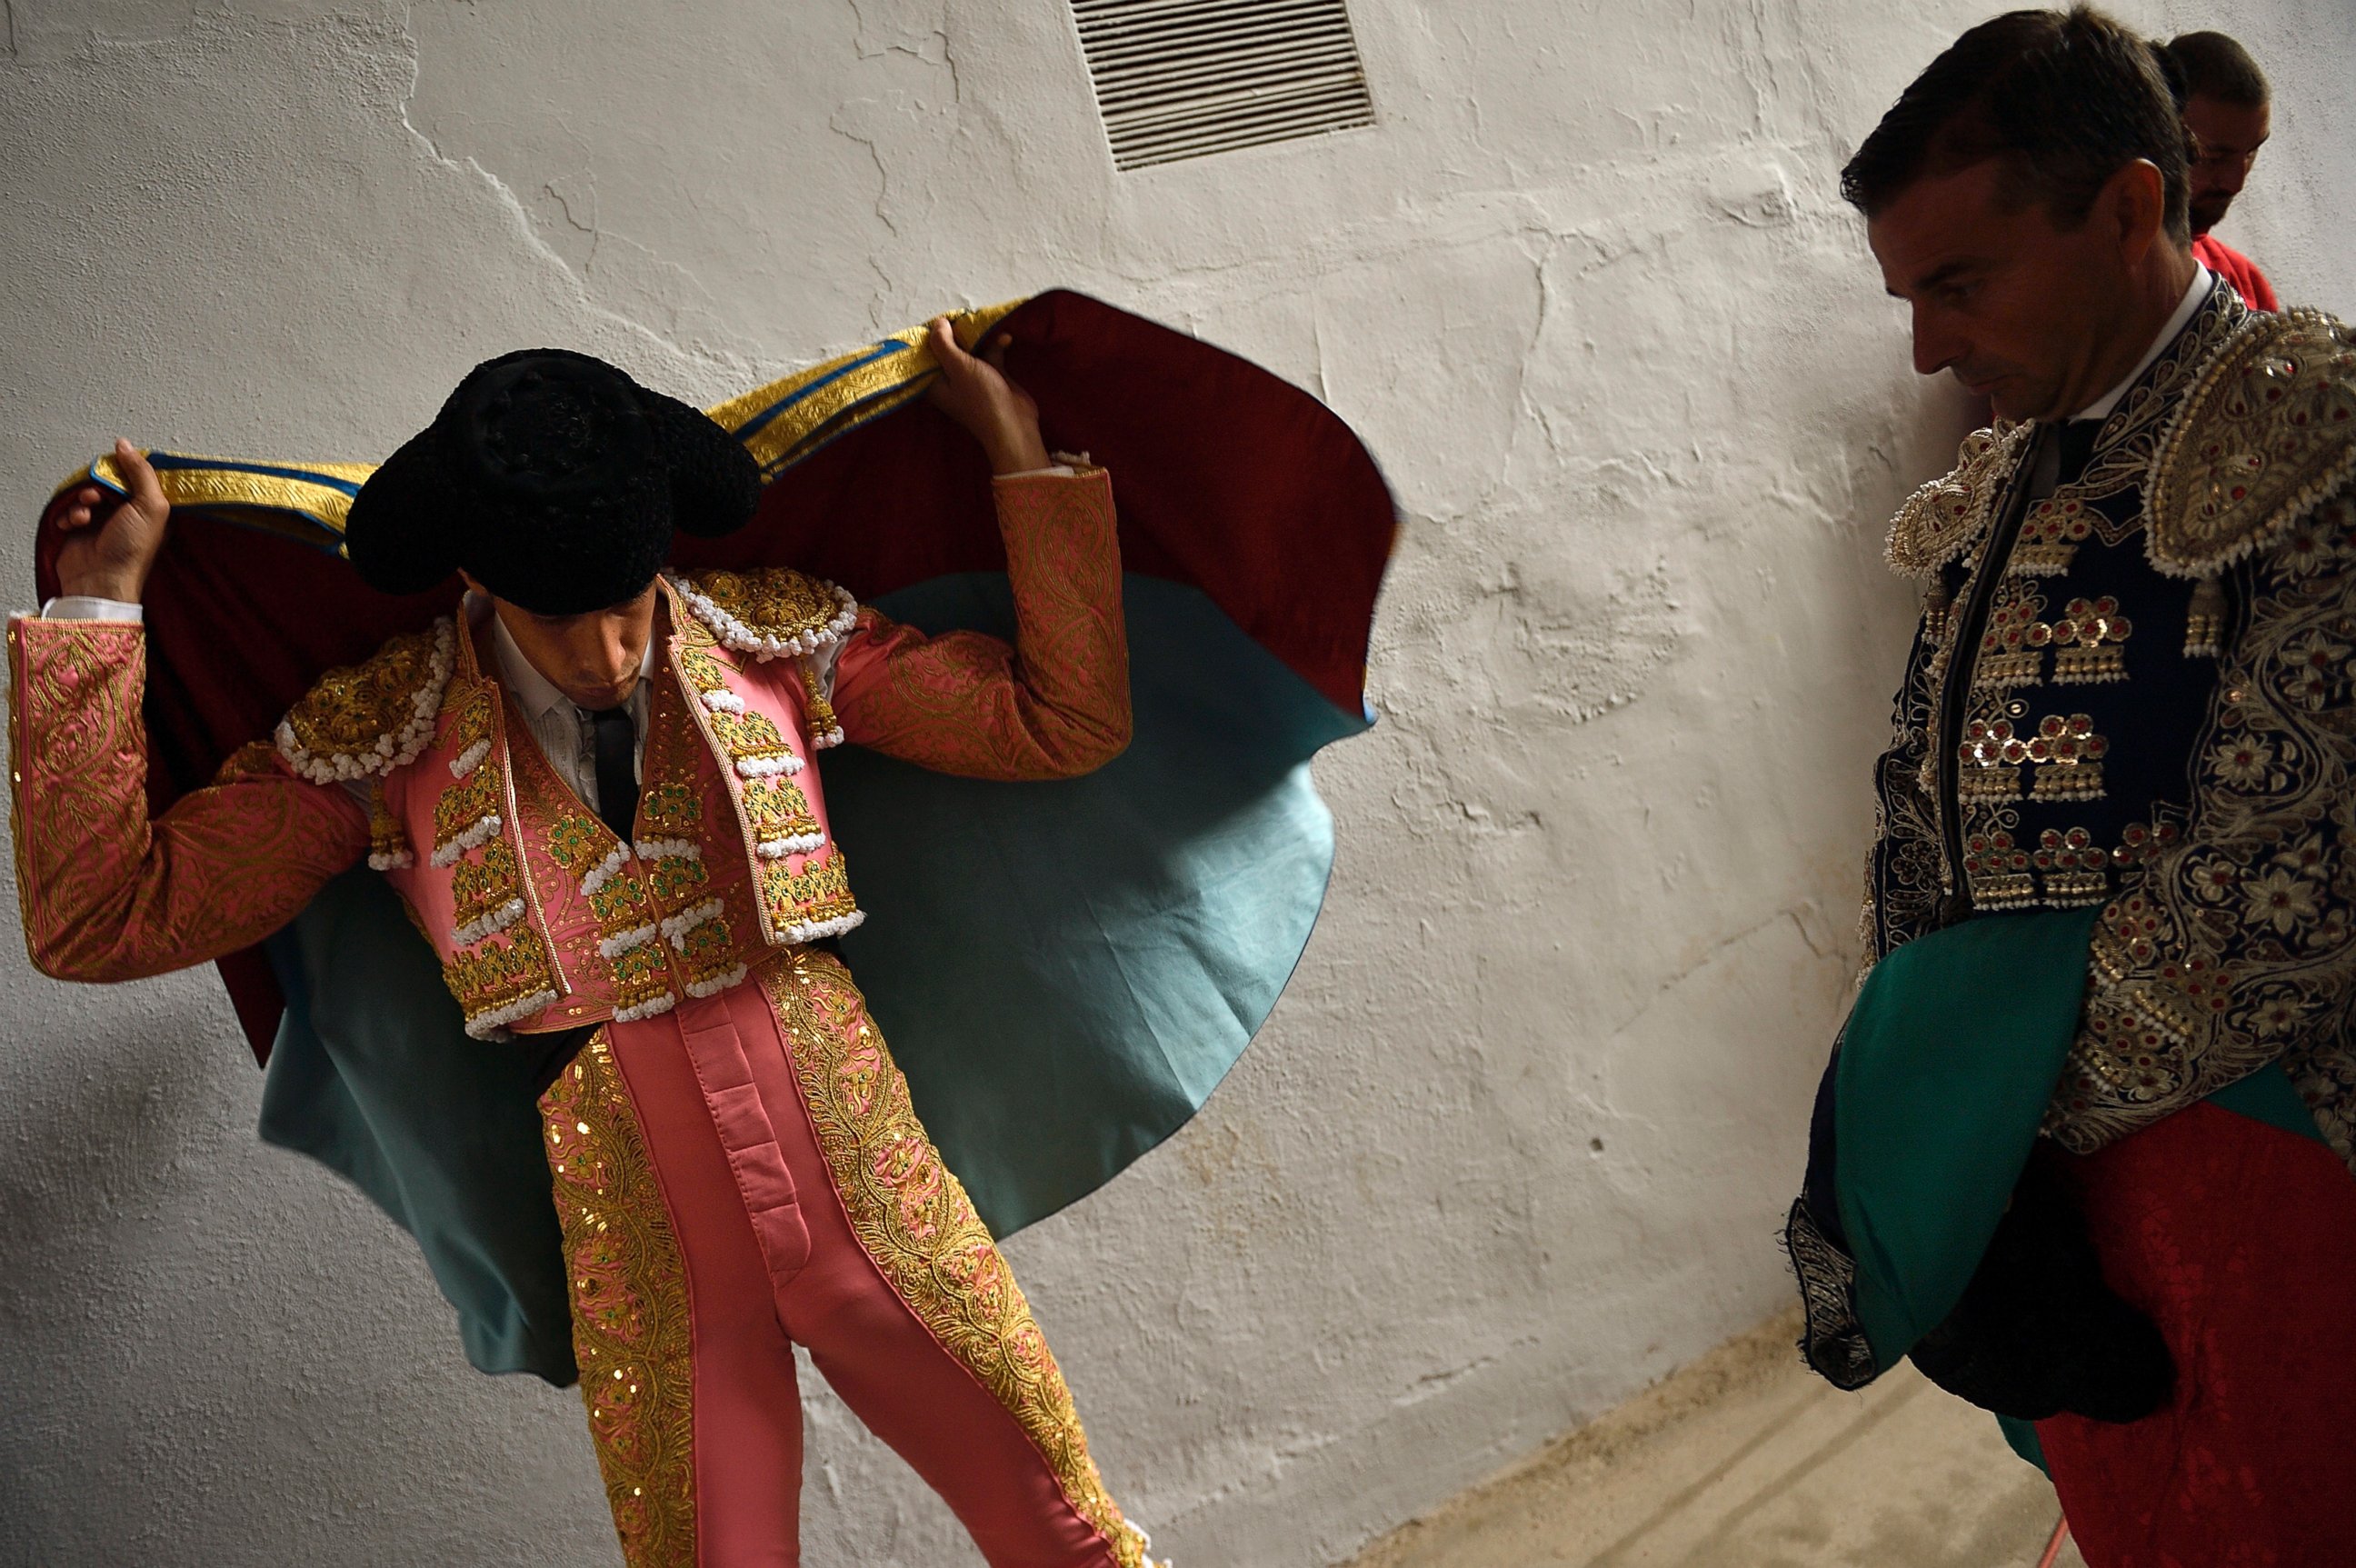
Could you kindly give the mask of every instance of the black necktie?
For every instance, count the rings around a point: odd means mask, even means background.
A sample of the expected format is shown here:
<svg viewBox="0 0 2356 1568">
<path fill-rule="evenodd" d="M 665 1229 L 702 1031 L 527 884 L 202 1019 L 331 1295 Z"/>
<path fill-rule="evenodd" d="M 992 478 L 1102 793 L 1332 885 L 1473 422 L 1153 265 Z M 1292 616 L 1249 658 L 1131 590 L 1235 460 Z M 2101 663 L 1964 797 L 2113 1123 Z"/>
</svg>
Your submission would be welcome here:
<svg viewBox="0 0 2356 1568">
<path fill-rule="evenodd" d="M 594 728 L 594 776 L 599 817 L 626 844 L 631 841 L 638 791 L 635 755 L 636 738 L 634 724 L 626 708 L 617 707 L 587 712 Z"/>
<path fill-rule="evenodd" d="M 2026 499 L 2030 502 L 2044 499 L 2061 487 L 2077 482 L 2089 467 L 2096 439 L 2105 421 L 2089 419 L 2040 424 L 2028 458 L 2029 475 Z"/>
<path fill-rule="evenodd" d="M 2072 484 L 2082 478 L 2090 463 L 2096 438 L 2106 421 L 2100 419 L 2083 419 L 2066 422 L 2059 432 L 2060 464 L 2056 487 Z"/>
</svg>

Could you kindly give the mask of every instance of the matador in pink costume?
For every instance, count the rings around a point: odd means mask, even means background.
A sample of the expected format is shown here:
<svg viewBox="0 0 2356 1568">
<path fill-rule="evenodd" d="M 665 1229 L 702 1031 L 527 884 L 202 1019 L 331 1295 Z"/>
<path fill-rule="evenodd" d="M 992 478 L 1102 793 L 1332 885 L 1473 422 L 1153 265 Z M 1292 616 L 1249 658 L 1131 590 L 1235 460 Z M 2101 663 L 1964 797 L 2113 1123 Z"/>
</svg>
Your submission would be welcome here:
<svg viewBox="0 0 2356 1568">
<path fill-rule="evenodd" d="M 830 940 L 862 920 L 820 786 L 817 753 L 847 739 L 921 767 L 986 779 L 1037 780 L 1087 774 L 1122 752 L 1131 730 L 1120 558 L 1108 476 L 1048 457 L 1030 400 L 936 323 L 937 403 L 987 451 L 1016 614 L 1013 643 L 968 631 L 927 638 L 792 570 L 666 572 L 674 533 L 726 534 L 754 514 L 761 479 L 744 447 L 708 417 L 582 355 L 536 350 L 481 365 L 352 502 L 347 550 L 371 587 L 415 594 L 461 570 L 469 590 L 456 611 L 320 680 L 275 730 L 151 821 L 140 597 L 171 510 L 152 467 L 126 443 L 114 455 L 128 496 L 80 489 L 59 520 L 59 597 L 9 626 L 20 890 L 30 950 L 46 973 L 79 980 L 129 980 L 223 957 L 273 933 L 360 859 L 384 873 L 434 949 L 471 1036 L 528 1051 L 546 1084 L 540 1102 L 564 1250 L 580 1381 L 625 1556 L 634 1568 L 794 1564 L 802 1434 L 791 1347 L 802 1344 L 845 1402 L 940 1493 L 997 1568 L 1141 1568 L 1148 1546 L 1101 1484 L 1062 1377 L 996 1247 L 912 1110 L 906 1086 Z"/>
</svg>

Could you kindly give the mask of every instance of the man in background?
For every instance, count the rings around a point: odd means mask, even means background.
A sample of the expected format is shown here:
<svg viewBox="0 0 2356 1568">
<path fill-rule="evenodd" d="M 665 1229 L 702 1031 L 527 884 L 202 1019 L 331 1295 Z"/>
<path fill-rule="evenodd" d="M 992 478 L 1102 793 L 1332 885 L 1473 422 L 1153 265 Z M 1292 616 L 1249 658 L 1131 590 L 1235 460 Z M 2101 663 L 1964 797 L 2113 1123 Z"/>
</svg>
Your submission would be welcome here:
<svg viewBox="0 0 2356 1568">
<path fill-rule="evenodd" d="M 1842 172 L 1888 291 L 1910 310 L 1914 366 L 1987 398 L 1999 423 L 1967 438 L 1956 469 L 1910 497 L 1890 524 L 1887 560 L 1919 585 L 1922 611 L 1874 781 L 1879 808 L 1862 929 L 1872 961 L 1819 1093 L 1805 1187 L 1787 1235 L 1808 1318 L 1804 1354 L 1828 1380 L 1856 1388 L 1907 1356 L 1947 1391 L 2006 1417 L 2017 1450 L 2046 1466 L 2092 1568 L 2349 1563 L 2344 1498 L 2356 1493 L 2356 334 L 2316 312 L 2260 313 L 2191 256 L 2186 134 L 2154 48 L 2085 7 L 2010 13 L 1971 29 L 1911 83 Z"/>
<path fill-rule="evenodd" d="M 2249 258 L 2219 242 L 2212 231 L 2243 188 L 2258 152 L 2270 135 L 2270 87 L 2262 71 L 2240 42 L 2217 31 L 2183 34 L 2158 49 L 2188 132 L 2191 133 L 2190 211 L 2193 258 L 2229 281 L 2252 308 L 2276 312 L 2281 306 L 2265 276 Z"/>
</svg>

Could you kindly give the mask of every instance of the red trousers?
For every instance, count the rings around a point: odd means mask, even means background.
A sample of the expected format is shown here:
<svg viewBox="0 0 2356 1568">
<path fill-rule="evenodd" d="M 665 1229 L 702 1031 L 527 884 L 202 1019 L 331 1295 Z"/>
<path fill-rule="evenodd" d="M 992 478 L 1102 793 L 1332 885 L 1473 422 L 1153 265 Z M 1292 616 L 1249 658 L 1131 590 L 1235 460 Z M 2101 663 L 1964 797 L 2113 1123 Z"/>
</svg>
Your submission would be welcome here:
<svg viewBox="0 0 2356 1568">
<path fill-rule="evenodd" d="M 791 1345 L 801 1344 L 844 1402 L 945 1498 L 994 1568 L 1140 1568 L 1143 1541 L 1101 1487 L 1062 1379 L 1001 1257 L 916 1122 L 905 1086 L 845 970 L 828 955 L 792 951 L 744 983 L 655 1017 L 607 1027 L 562 1076 L 541 1102 L 574 1289 L 575 1340 L 594 1436 L 630 1568 L 791 1568 L 797 1563 L 802 1422 Z"/>
<path fill-rule="evenodd" d="M 2040 1441 L 2072 1529 L 2090 1568 L 2335 1568 L 2356 1563 L 2350 1499 L 2356 1497 L 2356 1183 L 2345 1164 L 2322 1144 L 2201 1102 L 2072 1165 L 2106 1277 L 2116 1291 L 2154 1316 L 2176 1359 L 2179 1379 L 2172 1405 L 2143 1421 L 2120 1426 L 2066 1415 L 2037 1423 Z"/>
</svg>

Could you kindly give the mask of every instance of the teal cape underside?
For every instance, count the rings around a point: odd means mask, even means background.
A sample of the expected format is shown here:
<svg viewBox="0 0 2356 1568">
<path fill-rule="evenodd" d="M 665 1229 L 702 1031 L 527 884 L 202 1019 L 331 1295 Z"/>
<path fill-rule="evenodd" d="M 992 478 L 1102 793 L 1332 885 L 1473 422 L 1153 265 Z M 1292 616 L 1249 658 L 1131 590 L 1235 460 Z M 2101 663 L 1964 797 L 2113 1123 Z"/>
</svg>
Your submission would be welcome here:
<svg viewBox="0 0 2356 1568">
<path fill-rule="evenodd" d="M 1083 779 L 997 784 L 935 774 L 849 746 L 823 758 L 830 813 L 869 920 L 841 946 L 907 1078 L 918 1112 L 992 1231 L 1001 1237 L 1081 1197 L 1161 1142 L 1200 1109 L 1269 1014 L 1308 940 L 1332 866 L 1333 826 L 1307 768 L 1318 748 L 1366 728 L 1365 715 L 1341 711 L 1191 586 L 1133 573 L 1126 577 L 1135 739 L 1121 758 Z M 381 877 L 360 867 L 339 878 L 268 946 L 286 1002 L 264 1086 L 261 1135 L 341 1172 L 414 1237 L 457 1316 L 469 1361 L 486 1372 L 530 1371 L 561 1385 L 574 1379 L 564 1273 L 537 1112 L 522 1054 L 468 1039 L 433 953 Z M 877 599 L 884 613 L 932 633 L 960 627 L 1012 636 L 1012 595 L 1002 574 L 936 577 Z"/>
<path fill-rule="evenodd" d="M 1879 1374 L 1900 1359 L 1954 1309 L 1989 1244 L 2026 1164 L 2078 1026 L 2085 985 L 2088 938 L 2098 910 L 2090 908 L 1983 915 L 1897 948 L 1870 972 L 1844 1027 L 1835 1068 L 1835 1181 L 1841 1225 L 1856 1270 L 1853 1304 Z M 2319 1141 L 2322 1137 L 2285 1071 L 2269 1065 L 2210 1096 L 2221 1107 Z M 2032 1423 L 1998 1415 L 2007 1440 L 2022 1457 L 2043 1466 Z"/>
</svg>

